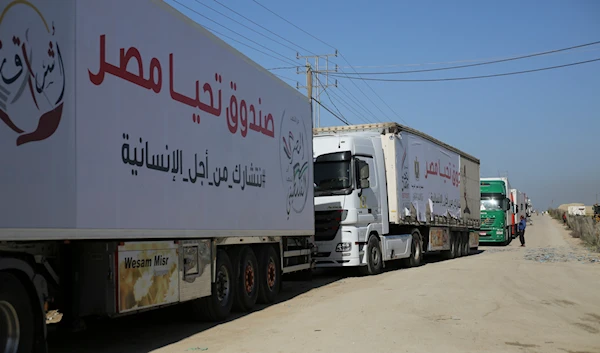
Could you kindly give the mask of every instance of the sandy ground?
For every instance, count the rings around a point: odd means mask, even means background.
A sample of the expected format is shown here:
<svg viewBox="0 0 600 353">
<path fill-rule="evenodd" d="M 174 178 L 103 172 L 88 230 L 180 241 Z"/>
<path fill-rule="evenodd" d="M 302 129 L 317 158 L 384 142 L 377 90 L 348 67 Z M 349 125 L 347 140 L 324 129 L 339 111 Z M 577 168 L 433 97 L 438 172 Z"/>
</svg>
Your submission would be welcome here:
<svg viewBox="0 0 600 353">
<path fill-rule="evenodd" d="M 562 226 L 548 216 L 533 217 L 534 224 L 527 227 L 525 248 L 521 248 L 517 238 L 508 247 L 484 246 L 470 256 L 452 260 L 432 259 L 419 268 L 394 270 L 373 277 L 343 276 L 338 273 L 317 276 L 313 282 L 294 282 L 285 284 L 284 301 L 235 318 L 218 326 L 192 322 L 184 306 L 96 324 L 83 334 L 54 335 L 50 346 L 51 352 L 128 352 L 233 352 L 237 353 L 314 352 L 439 352 L 443 353 L 488 352 L 600 353 L 600 264 L 575 242 L 571 241 Z M 543 260 L 558 257 L 560 261 Z"/>
</svg>

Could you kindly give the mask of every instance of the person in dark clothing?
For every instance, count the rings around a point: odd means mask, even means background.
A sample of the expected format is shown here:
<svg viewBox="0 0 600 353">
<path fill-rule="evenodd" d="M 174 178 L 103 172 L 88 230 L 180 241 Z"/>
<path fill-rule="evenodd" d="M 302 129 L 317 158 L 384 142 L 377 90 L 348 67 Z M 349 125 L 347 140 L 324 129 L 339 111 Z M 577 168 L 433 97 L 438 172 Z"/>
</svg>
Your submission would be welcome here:
<svg viewBox="0 0 600 353">
<path fill-rule="evenodd" d="M 526 225 L 526 221 L 524 216 L 521 216 L 520 221 L 518 225 L 519 237 L 521 244 L 522 247 L 526 246 L 525 245 L 525 240 L 524 236 Z"/>
</svg>

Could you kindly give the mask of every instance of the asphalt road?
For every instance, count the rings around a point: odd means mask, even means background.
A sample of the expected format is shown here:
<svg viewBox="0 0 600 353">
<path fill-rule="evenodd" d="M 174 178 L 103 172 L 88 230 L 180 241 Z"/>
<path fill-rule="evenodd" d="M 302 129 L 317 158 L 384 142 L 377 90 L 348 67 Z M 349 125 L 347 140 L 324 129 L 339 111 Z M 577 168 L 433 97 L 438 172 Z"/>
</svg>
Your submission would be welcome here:
<svg viewBox="0 0 600 353">
<path fill-rule="evenodd" d="M 50 352 L 140 353 L 145 352 L 233 352 L 237 353 L 314 352 L 437 352 L 444 353 L 489 352 L 600 353 L 600 260 L 579 247 L 576 240 L 569 237 L 561 225 L 547 216 L 536 216 L 526 232 L 526 248 L 521 248 L 518 239 L 506 247 L 482 246 L 478 252 L 463 258 L 440 261 L 435 257 L 419 268 L 392 270 L 378 276 L 360 277 L 340 272 L 316 276 L 313 282 L 286 282 L 282 301 L 268 307 L 261 307 L 253 313 L 233 317 L 231 321 L 218 325 L 193 322 L 184 306 L 94 324 L 84 333 L 51 336 Z"/>
</svg>

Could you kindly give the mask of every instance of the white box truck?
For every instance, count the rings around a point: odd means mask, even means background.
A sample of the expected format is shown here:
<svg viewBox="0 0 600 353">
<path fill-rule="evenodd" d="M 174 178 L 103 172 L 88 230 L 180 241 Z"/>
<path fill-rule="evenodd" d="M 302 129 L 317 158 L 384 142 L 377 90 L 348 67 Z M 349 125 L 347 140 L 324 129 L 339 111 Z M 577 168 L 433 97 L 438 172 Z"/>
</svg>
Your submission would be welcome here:
<svg viewBox="0 0 600 353">
<path fill-rule="evenodd" d="M 521 216 L 526 217 L 526 203 L 525 196 L 523 192 L 517 189 L 513 188 L 511 191 L 511 199 L 513 208 L 512 209 L 512 223 L 514 224 L 513 229 L 513 238 L 517 238 L 518 225 L 520 221 Z"/>
<path fill-rule="evenodd" d="M 477 248 L 480 222 L 479 205 L 479 160 L 421 132 L 395 123 L 383 123 L 319 128 L 313 129 L 315 227 L 315 242 L 318 248 L 315 258 L 317 267 L 357 266 L 367 274 L 381 273 L 386 261 L 401 259 L 409 266 L 420 265 L 424 253 L 441 251 L 451 258 L 469 254 L 471 248 Z"/>
<path fill-rule="evenodd" d="M 0 166 L 0 351 L 12 353 L 46 352 L 46 311 L 56 309 L 63 313 L 62 324 L 80 326 L 81 319 L 91 315 L 120 316 L 183 302 L 212 321 L 226 318 L 233 306 L 242 311 L 250 310 L 257 301 L 269 303 L 277 297 L 283 273 L 311 272 L 314 226 L 311 104 L 301 94 L 173 8 L 160 0 L 60 0 L 0 0 Z"/>
<path fill-rule="evenodd" d="M 570 205 L 572 206 L 568 206 L 568 214 L 574 216 L 585 216 L 586 214 L 585 206 L 574 206 Z"/>
</svg>

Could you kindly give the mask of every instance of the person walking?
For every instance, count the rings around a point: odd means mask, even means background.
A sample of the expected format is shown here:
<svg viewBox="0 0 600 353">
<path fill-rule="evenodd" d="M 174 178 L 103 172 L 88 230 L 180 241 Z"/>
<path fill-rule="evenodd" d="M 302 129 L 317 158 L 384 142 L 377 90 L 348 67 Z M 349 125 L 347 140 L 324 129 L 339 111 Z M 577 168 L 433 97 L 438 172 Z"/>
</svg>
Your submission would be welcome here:
<svg viewBox="0 0 600 353">
<path fill-rule="evenodd" d="M 522 247 L 525 247 L 525 240 L 524 236 L 526 225 L 526 221 L 524 216 L 523 215 L 520 217 L 520 221 L 518 225 L 519 237 L 521 244 Z"/>
</svg>

